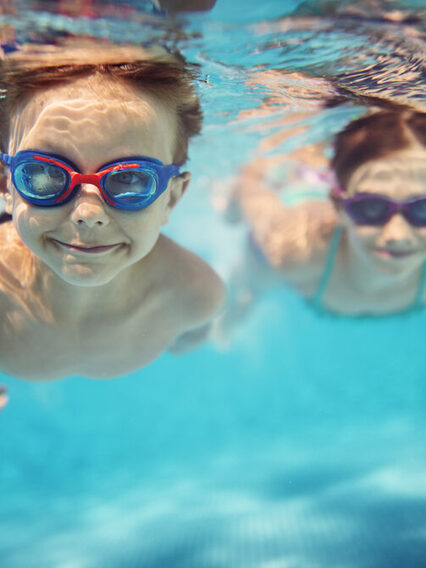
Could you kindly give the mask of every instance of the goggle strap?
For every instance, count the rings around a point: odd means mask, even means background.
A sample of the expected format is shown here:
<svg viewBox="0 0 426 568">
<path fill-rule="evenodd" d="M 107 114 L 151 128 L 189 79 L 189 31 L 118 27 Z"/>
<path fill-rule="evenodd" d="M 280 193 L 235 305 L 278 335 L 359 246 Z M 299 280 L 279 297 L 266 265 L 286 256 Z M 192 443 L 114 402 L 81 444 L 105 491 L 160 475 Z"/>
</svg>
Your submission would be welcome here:
<svg viewBox="0 0 426 568">
<path fill-rule="evenodd" d="M 0 158 L 9 168 L 12 163 L 13 158 L 9 155 L 5 153 L 0 153 Z"/>
<path fill-rule="evenodd" d="M 169 181 L 173 177 L 180 176 L 180 166 L 176 164 L 172 164 L 170 165 L 164 166 L 162 170 L 161 169 L 159 173 L 159 177 L 161 192 L 165 191 Z"/>
</svg>

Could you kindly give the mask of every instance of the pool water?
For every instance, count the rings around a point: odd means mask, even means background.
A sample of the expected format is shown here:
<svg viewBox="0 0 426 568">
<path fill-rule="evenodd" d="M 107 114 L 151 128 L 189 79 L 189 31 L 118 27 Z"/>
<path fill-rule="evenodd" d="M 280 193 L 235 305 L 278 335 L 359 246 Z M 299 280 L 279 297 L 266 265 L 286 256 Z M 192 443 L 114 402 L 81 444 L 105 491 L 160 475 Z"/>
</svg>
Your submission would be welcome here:
<svg viewBox="0 0 426 568">
<path fill-rule="evenodd" d="M 0 415 L 0 568 L 251 568 L 423 568 L 426 564 L 426 479 L 425 414 L 426 406 L 425 313 L 366 319 L 319 316 L 292 290 L 283 288 L 266 294 L 228 344 L 210 342 L 183 356 L 164 355 L 143 370 L 115 381 L 92 381 L 79 377 L 45 383 L 28 383 L 0 375 L 0 383 L 9 386 L 10 403 Z M 195 178 L 166 231 L 173 239 L 207 259 L 226 280 L 243 252 L 245 227 L 227 223 L 215 205 L 243 163 L 250 159 L 263 137 L 274 133 L 276 117 L 297 112 L 310 113 L 306 133 L 288 139 L 273 151 L 289 151 L 310 141 L 329 141 L 342 126 L 365 111 L 360 98 L 331 109 L 320 109 L 321 90 L 308 79 L 295 86 L 287 76 L 277 86 L 253 85 L 262 70 L 291 70 L 330 80 L 329 90 L 356 84 L 358 93 L 387 97 L 421 107 L 425 100 L 423 4 L 387 2 L 383 6 L 419 16 L 409 35 L 405 27 L 373 17 L 366 3 L 363 21 L 339 15 L 345 2 L 332 9 L 332 3 L 232 2 L 219 1 L 211 12 L 184 18 L 179 24 L 185 33 L 180 46 L 189 60 L 200 65 L 200 90 L 206 117 L 205 133 L 192 144 L 190 166 Z M 84 34 L 89 23 L 77 17 L 58 20 L 50 13 L 21 2 L 19 22 L 9 20 L 23 37 L 36 25 L 44 37 L 62 25 Z M 92 20 L 90 31 L 108 37 L 118 32 L 120 21 Z M 266 92 L 283 95 L 264 114 L 256 112 Z M 154 25 L 151 32 L 155 38 L 162 30 Z"/>
</svg>

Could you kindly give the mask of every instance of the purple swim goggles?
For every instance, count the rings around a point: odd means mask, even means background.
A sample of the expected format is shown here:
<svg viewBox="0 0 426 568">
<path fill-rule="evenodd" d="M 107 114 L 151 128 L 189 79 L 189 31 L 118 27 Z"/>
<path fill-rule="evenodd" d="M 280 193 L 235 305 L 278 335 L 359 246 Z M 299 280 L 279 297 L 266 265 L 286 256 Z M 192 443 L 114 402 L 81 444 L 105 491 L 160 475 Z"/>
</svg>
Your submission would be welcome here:
<svg viewBox="0 0 426 568">
<path fill-rule="evenodd" d="M 412 226 L 419 227 L 426 227 L 426 195 L 416 197 L 403 201 L 395 201 L 382 195 L 370 193 L 360 193 L 350 196 L 345 196 L 345 191 L 339 188 L 332 193 L 333 197 L 339 200 L 344 210 L 353 220 L 356 224 L 361 225 L 380 226 L 384 225 L 397 213 L 401 213 L 404 217 Z"/>
<path fill-rule="evenodd" d="M 12 180 L 18 192 L 24 200 L 34 205 L 44 207 L 58 206 L 66 203 L 72 199 L 82 183 L 95 185 L 99 190 L 105 202 L 112 207 L 127 210 L 139 210 L 145 208 L 158 198 L 166 189 L 171 178 L 179 175 L 179 166 L 175 164 L 171 165 L 165 165 L 157 159 L 146 157 L 136 157 L 126 158 L 103 165 L 98 172 L 88 175 L 79 173 L 73 163 L 53 154 L 29 150 L 23 150 L 12 156 L 0 152 L 0 158 L 10 169 L 12 176 Z"/>
</svg>

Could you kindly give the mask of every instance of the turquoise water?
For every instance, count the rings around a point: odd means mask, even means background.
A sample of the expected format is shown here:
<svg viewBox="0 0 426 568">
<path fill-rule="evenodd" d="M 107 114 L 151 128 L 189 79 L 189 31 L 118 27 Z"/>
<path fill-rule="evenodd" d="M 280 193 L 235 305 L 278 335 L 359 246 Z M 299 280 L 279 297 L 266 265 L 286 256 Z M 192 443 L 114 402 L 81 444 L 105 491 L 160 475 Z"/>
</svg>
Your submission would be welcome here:
<svg viewBox="0 0 426 568">
<path fill-rule="evenodd" d="M 365 320 L 319 317 L 292 290 L 282 289 L 267 293 L 227 347 L 208 343 L 198 350 L 178 357 L 165 354 L 145 369 L 119 380 L 98 382 L 75 377 L 56 382 L 31 384 L 0 376 L 9 389 L 10 403 L 0 415 L 0 566 L 6 568 L 388 568 L 404 566 L 420 568 L 426 565 L 426 452 L 424 442 L 426 398 L 426 366 L 424 352 L 425 314 Z M 250 159 L 262 137 L 275 131 L 274 119 L 283 114 L 312 109 L 321 96 L 308 82 L 296 91 L 279 87 L 283 97 L 267 116 L 241 114 L 258 107 L 266 87 L 251 88 L 247 82 L 260 69 L 310 70 L 314 76 L 338 78 L 339 85 L 353 84 L 356 73 L 363 92 L 422 104 L 425 94 L 422 24 L 415 24 L 419 34 L 410 39 L 399 27 L 370 18 L 362 23 L 325 12 L 322 2 L 309 4 L 317 10 L 309 21 L 291 14 L 298 4 L 232 2 L 232 9 L 219 0 L 211 13 L 193 16 L 180 24 L 188 36 L 180 40 L 187 58 L 201 66 L 200 92 L 207 117 L 203 136 L 193 143 L 190 165 L 195 178 L 166 232 L 211 262 L 226 280 L 242 253 L 245 236 L 244 226 L 227 224 L 214 204 L 240 164 Z M 330 142 L 332 135 L 365 109 L 358 100 L 311 115 L 308 132 L 287 141 L 275 151 L 291 150 L 312 140 Z M 403 59 L 411 72 L 411 84 L 397 77 Z M 50 21 L 46 13 L 31 13 L 31 22 Z M 94 31 L 111 36 L 107 19 Z M 405 10 L 419 14 L 423 6 L 410 3 Z M 78 18 L 67 24 L 80 31 Z M 143 33 L 161 34 L 159 27 Z M 20 21 L 24 35 L 26 19 Z"/>
</svg>

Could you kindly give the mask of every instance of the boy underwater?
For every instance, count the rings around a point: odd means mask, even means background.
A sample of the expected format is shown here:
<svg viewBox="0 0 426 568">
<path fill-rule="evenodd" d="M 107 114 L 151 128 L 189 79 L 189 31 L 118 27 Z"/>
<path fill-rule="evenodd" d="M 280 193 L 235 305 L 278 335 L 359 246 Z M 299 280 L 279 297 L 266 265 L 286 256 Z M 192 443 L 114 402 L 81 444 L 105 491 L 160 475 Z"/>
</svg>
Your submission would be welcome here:
<svg viewBox="0 0 426 568">
<path fill-rule="evenodd" d="M 9 218 L 0 225 L 0 370 L 10 376 L 30 380 L 49 380 L 76 375 L 100 379 L 128 374 L 148 364 L 189 332 L 206 324 L 224 303 L 224 286 L 215 272 L 203 260 L 159 232 L 189 184 L 191 174 L 180 169 L 186 160 L 189 139 L 200 132 L 202 117 L 191 75 L 182 57 L 157 48 L 148 50 L 97 43 L 79 47 L 47 48 L 43 54 L 22 50 L 2 60 L 0 79 L 5 95 L 0 102 L 1 159 L 6 166 L 7 181 L 1 191 Z"/>
</svg>

